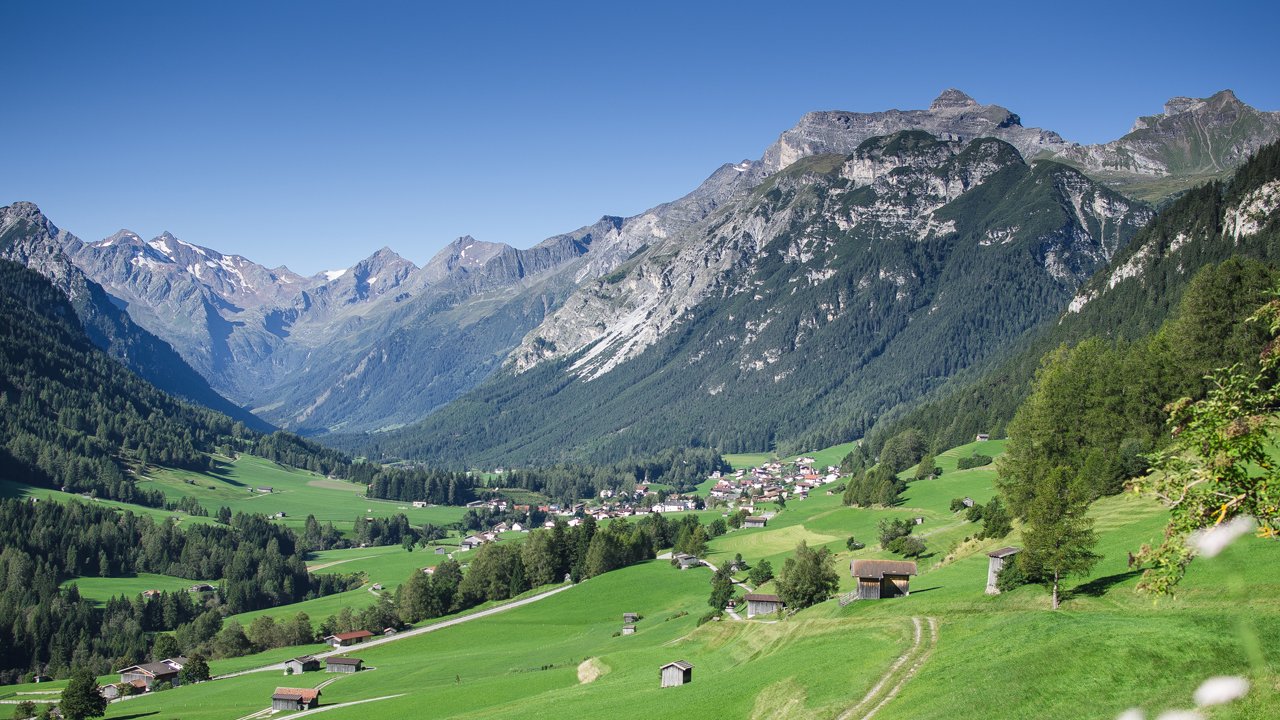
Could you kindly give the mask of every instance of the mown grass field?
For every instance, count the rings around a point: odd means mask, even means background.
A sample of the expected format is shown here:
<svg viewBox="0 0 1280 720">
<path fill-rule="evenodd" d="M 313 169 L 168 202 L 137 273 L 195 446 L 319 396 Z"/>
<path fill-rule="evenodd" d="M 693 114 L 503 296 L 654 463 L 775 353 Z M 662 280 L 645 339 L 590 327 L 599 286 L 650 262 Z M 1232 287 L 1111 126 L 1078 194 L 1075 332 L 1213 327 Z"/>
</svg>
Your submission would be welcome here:
<svg viewBox="0 0 1280 720">
<path fill-rule="evenodd" d="M 214 522 L 211 518 L 200 516 L 193 516 L 181 511 L 170 511 L 108 500 L 86 498 L 77 494 L 27 485 L 0 478 L 0 498 L 35 498 L 39 500 L 50 500 L 58 502 L 67 502 L 74 501 L 97 504 L 141 515 L 145 514 L 158 521 L 173 519 L 179 527 L 185 524 L 205 524 Z"/>
<path fill-rule="evenodd" d="M 195 473 L 181 470 L 161 469 L 152 473 L 139 483 L 140 487 L 159 489 L 170 499 L 192 497 L 213 515 L 223 505 L 235 512 L 252 512 L 270 515 L 283 511 L 287 516 L 279 522 L 294 527 L 303 527 L 307 515 L 314 515 L 320 523 L 332 522 L 339 530 L 350 531 L 357 517 L 388 517 L 403 513 L 414 526 L 428 523 L 443 525 L 458 521 L 465 512 L 463 508 L 439 506 L 419 509 L 407 503 L 366 498 L 364 486 L 280 465 L 258 457 L 243 454 L 234 460 L 218 457 L 219 468 L 209 473 Z M 258 487 L 272 487 L 272 493 L 255 492 Z"/>
<path fill-rule="evenodd" d="M 196 584 L 206 582 L 214 585 L 218 581 L 201 581 L 166 575 L 142 573 L 133 576 L 121 577 L 82 577 L 64 582 L 63 587 L 75 584 L 81 596 L 90 599 L 101 602 L 122 595 L 131 598 L 148 590 L 157 590 L 173 592 L 184 591 Z"/>
</svg>

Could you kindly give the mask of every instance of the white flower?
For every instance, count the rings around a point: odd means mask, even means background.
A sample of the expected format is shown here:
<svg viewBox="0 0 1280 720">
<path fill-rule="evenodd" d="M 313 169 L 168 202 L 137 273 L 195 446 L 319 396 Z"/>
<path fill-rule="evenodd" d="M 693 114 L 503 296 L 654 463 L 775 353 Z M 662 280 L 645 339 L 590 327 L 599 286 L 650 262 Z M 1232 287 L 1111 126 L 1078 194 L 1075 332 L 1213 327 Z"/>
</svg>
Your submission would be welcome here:
<svg viewBox="0 0 1280 720">
<path fill-rule="evenodd" d="M 1205 557 L 1214 557 L 1239 537 L 1251 532 L 1255 526 L 1253 518 L 1246 516 L 1238 516 L 1227 522 L 1194 532 L 1188 537 L 1187 544 L 1199 554 Z"/>
<path fill-rule="evenodd" d="M 1130 708 L 1119 715 L 1115 720 L 1145 720 L 1145 713 L 1139 708 Z"/>
<path fill-rule="evenodd" d="M 1242 677 L 1232 676 L 1219 676 L 1209 678 L 1194 692 L 1194 698 L 1197 704 L 1202 707 L 1227 703 L 1238 699 L 1248 694 L 1250 685 L 1248 680 Z"/>
<path fill-rule="evenodd" d="M 1197 710 L 1171 710 L 1163 713 L 1158 716 L 1156 720 L 1204 720 L 1204 716 Z"/>
</svg>

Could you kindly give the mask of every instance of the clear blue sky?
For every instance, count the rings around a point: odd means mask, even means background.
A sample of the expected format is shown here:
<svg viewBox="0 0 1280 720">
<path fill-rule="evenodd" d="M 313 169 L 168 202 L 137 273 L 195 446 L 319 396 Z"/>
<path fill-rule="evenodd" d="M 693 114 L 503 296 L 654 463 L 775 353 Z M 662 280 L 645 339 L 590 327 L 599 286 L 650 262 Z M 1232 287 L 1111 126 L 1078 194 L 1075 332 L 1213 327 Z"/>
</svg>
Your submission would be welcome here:
<svg viewBox="0 0 1280 720">
<path fill-rule="evenodd" d="M 0 10 L 6 30 L 0 53 L 5 87 L 0 129 L 6 145 L 0 170 L 0 203 L 33 200 L 60 226 L 90 241 L 127 227 L 149 238 L 167 229 L 183 239 L 306 273 L 348 266 L 386 244 L 419 264 L 462 233 L 524 247 L 610 214 L 630 215 L 689 191 L 722 163 L 754 158 L 807 110 L 919 108 L 950 86 L 1018 112 L 1026 125 L 1048 127 L 1080 142 L 1106 141 L 1126 132 L 1137 115 L 1155 114 L 1172 95 L 1204 96 L 1227 86 L 1256 108 L 1280 110 L 1279 12 L 1274 3 L 1071 2 L 1042 9 L 1042 3 L 682 2 L 581 3 L 275 2 L 52 2 L 13 0 Z"/>
</svg>

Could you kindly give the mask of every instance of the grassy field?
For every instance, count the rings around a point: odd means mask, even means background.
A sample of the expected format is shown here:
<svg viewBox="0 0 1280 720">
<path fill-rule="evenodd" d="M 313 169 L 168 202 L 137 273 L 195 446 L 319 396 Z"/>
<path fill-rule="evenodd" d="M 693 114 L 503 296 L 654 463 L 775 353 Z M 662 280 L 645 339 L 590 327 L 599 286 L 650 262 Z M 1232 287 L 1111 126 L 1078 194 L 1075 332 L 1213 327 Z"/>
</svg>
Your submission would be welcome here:
<svg viewBox="0 0 1280 720">
<path fill-rule="evenodd" d="M 133 597 L 147 590 L 182 591 L 198 583 L 205 582 L 216 585 L 216 581 L 200 581 L 165 575 L 141 573 L 135 576 L 121 577 L 82 577 L 64 582 L 63 587 L 75 583 L 81 596 L 90 599 L 101 602 L 117 596 Z"/>
<path fill-rule="evenodd" d="M 193 516 L 181 511 L 168 511 L 156 508 L 151 508 L 108 500 L 86 498 L 81 495 L 26 485 L 0 478 L 0 498 L 32 498 L 62 502 L 74 501 L 97 504 L 121 510 L 150 516 L 157 521 L 161 521 L 172 518 L 180 527 L 184 524 L 205 524 L 214 522 L 211 518 L 200 516 Z"/>
<path fill-rule="evenodd" d="M 1193 561 L 1177 597 L 1155 601 L 1134 591 L 1137 575 L 1127 567 L 1127 552 L 1159 537 L 1167 514 L 1150 500 L 1129 496 L 1102 499 L 1092 509 L 1104 558 L 1088 576 L 1068 581 L 1063 609 L 1052 613 L 1045 590 L 1030 586 L 998 596 L 984 595 L 988 550 L 1020 542 L 1018 536 L 981 542 L 970 539 L 978 527 L 949 510 L 950 499 L 967 495 L 982 503 L 993 495 L 994 466 L 958 471 L 954 460 L 975 451 L 998 454 L 1001 441 L 966 446 L 939 455 L 943 476 L 910 484 L 900 505 L 883 509 L 851 509 L 821 490 L 805 501 L 793 501 L 763 529 L 737 530 L 710 542 L 712 563 L 741 552 L 750 563 L 768 557 L 778 569 L 800 539 L 833 549 L 843 591 L 851 587 L 847 562 L 854 557 L 885 557 L 875 544 L 875 524 L 883 517 L 924 517 L 917 530 L 930 546 L 907 598 L 840 605 L 833 599 L 778 622 L 716 622 L 696 626 L 707 609 L 709 570 L 678 571 L 665 562 L 652 561 L 594 578 L 536 604 L 375 648 L 351 650 L 373 668 L 324 687 L 323 705 L 372 701 L 326 711 L 327 720 L 415 717 L 506 718 L 833 718 L 857 702 L 912 644 L 912 618 L 935 618 L 940 626 L 936 647 L 876 719 L 1111 718 L 1134 706 L 1153 718 L 1165 710 L 1190 707 L 1193 689 L 1209 675 L 1238 674 L 1250 677 L 1255 691 L 1245 700 L 1205 714 L 1213 720 L 1280 717 L 1280 543 L 1252 538 L 1239 541 L 1218 558 Z M 275 673 L 257 673 L 178 689 L 109 706 L 107 718 L 237 719 L 265 708 L 276 685 L 312 686 L 334 677 L 319 672 L 289 679 Z M 321 552 L 309 562 L 321 572 L 365 572 L 388 587 L 442 556 L 395 547 Z M 266 612 L 280 616 L 305 608 L 315 621 L 346 603 L 359 607 L 373 600 L 367 587 L 341 595 Z M 694 664 L 693 685 L 660 690 L 658 666 L 680 658 Z M 286 648 L 252 657 L 215 661 L 214 672 L 242 670 L 290 657 L 308 649 Z M 623 611 L 643 614 L 634 636 L 617 636 Z M 843 542 L 853 534 L 869 547 L 850 553 Z"/>
<path fill-rule="evenodd" d="M 416 509 L 409 503 L 371 499 L 364 496 L 364 486 L 329 478 L 305 471 L 286 467 L 264 459 L 242 454 L 236 460 L 218 457 L 219 467 L 206 475 L 171 469 L 160 469 L 138 484 L 142 487 L 162 490 L 170 498 L 192 497 L 212 514 L 225 505 L 235 512 L 252 512 L 270 515 L 282 511 L 287 514 L 282 523 L 300 528 L 308 515 L 313 515 L 322 523 L 331 522 L 340 530 L 352 530 L 356 517 L 389 517 L 402 512 L 414 526 L 429 523 L 443 525 L 458 521 L 466 511 L 462 508 L 440 506 Z M 272 493 L 255 492 L 258 487 L 272 487 Z"/>
</svg>

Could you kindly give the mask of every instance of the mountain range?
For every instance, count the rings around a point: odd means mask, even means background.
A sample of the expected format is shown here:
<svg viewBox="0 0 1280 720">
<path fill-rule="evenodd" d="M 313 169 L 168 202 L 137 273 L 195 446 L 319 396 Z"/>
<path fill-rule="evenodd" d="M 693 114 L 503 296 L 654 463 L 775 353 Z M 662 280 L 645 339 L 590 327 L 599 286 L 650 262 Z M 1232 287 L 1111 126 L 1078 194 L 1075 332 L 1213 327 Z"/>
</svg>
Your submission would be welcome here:
<svg viewBox="0 0 1280 720">
<path fill-rule="evenodd" d="M 736 449 L 857 437 L 882 415 L 917 401 L 957 373 L 1000 361 L 1012 340 L 1066 308 L 1085 281 L 1114 257 L 1153 214 L 1147 204 L 1229 171 L 1280 134 L 1280 113 L 1257 111 L 1226 90 L 1204 99 L 1173 98 L 1161 114 L 1139 119 L 1127 135 L 1109 143 L 1080 146 L 1049 130 L 1024 127 L 1014 112 L 948 89 L 925 110 L 808 113 L 757 159 L 722 165 L 689 195 L 628 218 L 609 217 L 525 249 L 460 237 L 420 268 L 386 247 L 347 270 L 306 277 L 182 241 L 167 233 L 148 241 L 126 230 L 98 242 L 84 242 L 58 229 L 27 202 L 0 209 L 3 254 L 48 276 L 82 306 L 130 328 L 102 335 L 150 338 L 147 352 L 115 352 L 144 375 L 162 365 L 182 377 L 160 386 L 213 406 L 226 407 L 302 433 L 332 436 L 345 447 L 401 456 L 459 459 L 488 439 L 494 461 L 590 454 L 622 455 L 640 448 L 687 442 Z"/>
</svg>

